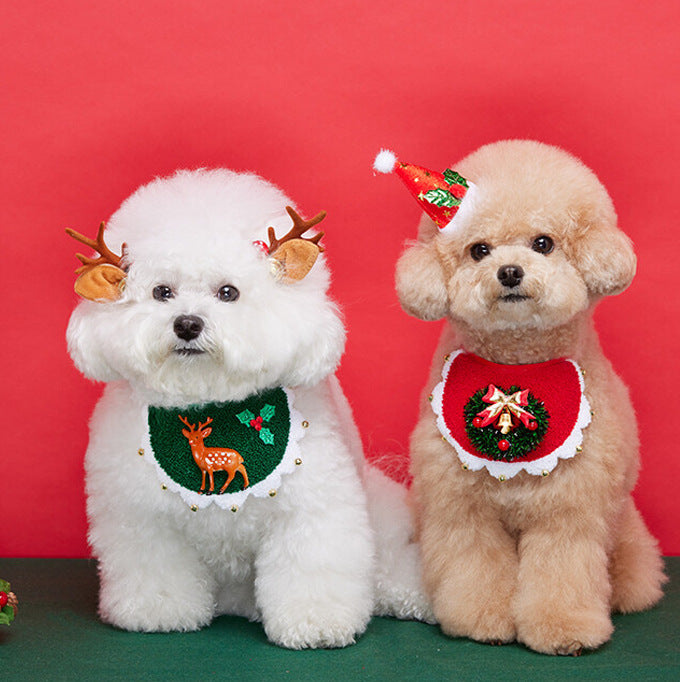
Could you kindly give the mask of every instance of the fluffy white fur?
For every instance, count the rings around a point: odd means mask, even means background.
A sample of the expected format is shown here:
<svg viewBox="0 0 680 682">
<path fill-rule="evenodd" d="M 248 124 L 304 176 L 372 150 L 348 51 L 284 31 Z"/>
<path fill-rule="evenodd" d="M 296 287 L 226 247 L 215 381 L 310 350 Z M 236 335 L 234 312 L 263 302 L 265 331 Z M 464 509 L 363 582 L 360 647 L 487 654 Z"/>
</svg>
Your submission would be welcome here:
<svg viewBox="0 0 680 682">
<path fill-rule="evenodd" d="M 109 382 L 91 420 L 91 437 L 85 461 L 89 539 L 101 569 L 100 614 L 104 621 L 125 629 L 144 631 L 194 630 L 208 624 L 216 614 L 229 613 L 261 620 L 271 641 L 290 648 L 345 646 L 364 630 L 375 604 L 378 613 L 429 618 L 429 610 L 420 590 L 417 557 L 401 488 L 373 470 L 370 477 L 375 500 L 370 515 L 378 523 L 389 526 L 398 518 L 389 548 L 381 539 L 384 558 L 376 577 L 375 541 L 362 482 L 363 456 L 349 406 L 333 374 L 344 348 L 345 334 L 338 310 L 327 295 L 329 273 L 322 255 L 304 280 L 288 284 L 273 276 L 271 262 L 252 242 L 266 238 L 267 226 L 275 226 L 278 236 L 290 230 L 290 219 L 283 208 L 292 202 L 277 188 L 254 175 L 217 171 L 182 171 L 144 186 L 124 202 L 108 223 L 105 240 L 114 251 L 126 242 L 127 280 L 122 299 L 111 303 L 81 302 L 71 317 L 67 334 L 69 351 L 78 368 L 90 379 Z M 238 400 L 275 385 L 295 388 L 296 408 L 311 425 L 301 443 L 303 465 L 284 478 L 276 498 L 248 498 L 237 514 L 212 506 L 194 513 L 176 494 L 161 489 L 154 467 L 137 454 L 145 427 L 144 405 L 176 406 L 215 401 Z M 172 331 L 175 318 L 182 314 L 198 315 L 206 325 L 198 338 L 185 342 Z M 239 288 L 239 299 L 223 303 L 215 294 L 225 283 Z M 170 286 L 175 297 L 161 302 L 151 296 L 155 285 Z M 188 348 L 205 352 L 189 355 L 179 352 Z"/>
</svg>

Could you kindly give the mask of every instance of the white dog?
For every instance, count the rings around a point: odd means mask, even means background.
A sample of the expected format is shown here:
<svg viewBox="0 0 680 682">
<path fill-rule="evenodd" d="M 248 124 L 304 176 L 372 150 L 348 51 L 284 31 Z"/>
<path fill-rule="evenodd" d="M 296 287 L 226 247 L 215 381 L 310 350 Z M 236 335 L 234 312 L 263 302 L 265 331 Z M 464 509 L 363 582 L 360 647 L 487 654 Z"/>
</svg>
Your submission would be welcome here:
<svg viewBox="0 0 680 682">
<path fill-rule="evenodd" d="M 84 258 L 76 290 L 86 298 L 73 313 L 67 333 L 69 351 L 77 367 L 89 378 L 109 382 L 92 418 L 86 469 L 89 539 L 100 566 L 100 614 L 104 621 L 131 631 L 195 630 L 209 623 L 215 614 L 228 613 L 261 620 L 270 640 L 290 648 L 345 646 L 364 630 L 373 610 L 377 613 L 430 619 L 428 607 L 420 592 L 418 564 L 402 489 L 372 469 L 368 476 L 375 491 L 372 517 L 381 526 L 379 566 L 362 479 L 363 456 L 349 407 L 333 374 L 342 354 L 346 337 L 337 308 L 327 296 L 329 274 L 316 237 L 301 236 L 324 216 L 305 222 L 285 206 L 291 203 L 280 190 L 254 175 L 217 171 L 182 171 L 144 186 L 123 203 L 107 225 L 105 246 L 103 225 L 97 240 L 78 239 L 98 249 L 101 258 Z"/>
</svg>

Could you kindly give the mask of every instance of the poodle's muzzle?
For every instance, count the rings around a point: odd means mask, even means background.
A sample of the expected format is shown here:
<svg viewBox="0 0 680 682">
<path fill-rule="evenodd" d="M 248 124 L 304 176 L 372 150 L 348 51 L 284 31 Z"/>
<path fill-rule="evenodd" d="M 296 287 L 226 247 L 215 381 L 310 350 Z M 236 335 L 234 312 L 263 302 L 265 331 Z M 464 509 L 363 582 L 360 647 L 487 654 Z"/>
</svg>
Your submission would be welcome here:
<svg viewBox="0 0 680 682">
<path fill-rule="evenodd" d="M 497 278 L 503 287 L 511 288 L 518 287 L 521 283 L 525 273 L 521 266 L 509 264 L 501 266 L 497 272 Z M 519 293 L 510 293 L 500 297 L 503 301 L 514 302 L 525 300 L 529 297 Z"/>
</svg>

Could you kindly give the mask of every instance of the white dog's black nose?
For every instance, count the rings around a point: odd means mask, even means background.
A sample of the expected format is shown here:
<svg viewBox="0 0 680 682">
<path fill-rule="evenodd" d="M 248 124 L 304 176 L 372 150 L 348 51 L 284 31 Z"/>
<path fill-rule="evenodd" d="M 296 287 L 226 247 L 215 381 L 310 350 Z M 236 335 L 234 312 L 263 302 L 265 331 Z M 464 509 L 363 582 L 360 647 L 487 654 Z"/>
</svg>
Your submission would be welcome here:
<svg viewBox="0 0 680 682">
<path fill-rule="evenodd" d="M 181 339 L 186 341 L 190 341 L 198 337 L 204 328 L 204 322 L 200 317 L 193 315 L 181 315 L 175 318 L 173 327 L 176 335 Z"/>
<path fill-rule="evenodd" d="M 513 287 L 520 284 L 525 274 L 521 266 L 515 265 L 504 265 L 499 268 L 497 272 L 497 277 L 501 284 L 506 287 Z"/>
</svg>

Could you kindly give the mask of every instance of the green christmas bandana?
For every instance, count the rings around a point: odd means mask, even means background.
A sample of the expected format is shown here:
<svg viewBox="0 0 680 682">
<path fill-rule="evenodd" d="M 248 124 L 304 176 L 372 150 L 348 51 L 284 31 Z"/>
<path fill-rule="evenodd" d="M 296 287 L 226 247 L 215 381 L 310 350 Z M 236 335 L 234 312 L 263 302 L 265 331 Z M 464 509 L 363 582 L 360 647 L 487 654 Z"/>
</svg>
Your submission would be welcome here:
<svg viewBox="0 0 680 682">
<path fill-rule="evenodd" d="M 178 408 L 147 407 L 148 430 L 140 454 L 148 454 L 155 466 L 162 489 L 177 492 L 194 511 L 215 504 L 221 508 L 237 511 L 250 495 L 258 497 L 275 496 L 283 474 L 289 473 L 301 464 L 299 442 L 307 425 L 293 407 L 293 393 L 289 389 L 275 388 L 238 402 L 209 403 Z"/>
</svg>

